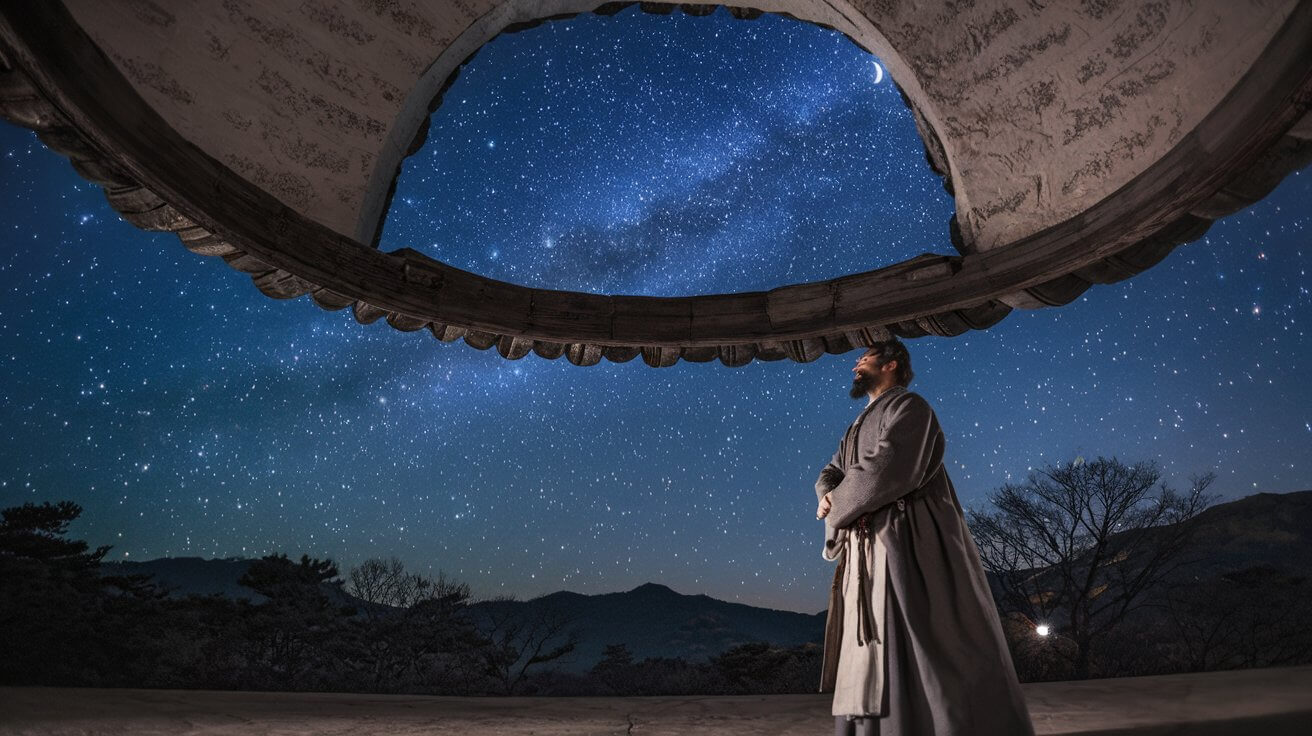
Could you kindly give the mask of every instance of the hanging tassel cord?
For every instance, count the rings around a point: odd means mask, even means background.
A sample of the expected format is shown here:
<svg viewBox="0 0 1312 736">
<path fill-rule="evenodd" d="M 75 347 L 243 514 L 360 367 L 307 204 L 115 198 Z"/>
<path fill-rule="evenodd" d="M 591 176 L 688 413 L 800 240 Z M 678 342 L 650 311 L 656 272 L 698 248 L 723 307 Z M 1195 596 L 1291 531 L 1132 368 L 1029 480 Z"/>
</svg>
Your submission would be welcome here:
<svg viewBox="0 0 1312 736">
<path fill-rule="evenodd" d="M 871 642 L 879 643 L 880 641 L 872 610 L 870 587 L 868 577 L 868 565 L 866 559 L 866 551 L 870 538 L 868 516 L 862 516 L 858 521 L 856 527 L 857 532 L 858 570 L 858 619 L 857 644 L 862 647 Z"/>
</svg>

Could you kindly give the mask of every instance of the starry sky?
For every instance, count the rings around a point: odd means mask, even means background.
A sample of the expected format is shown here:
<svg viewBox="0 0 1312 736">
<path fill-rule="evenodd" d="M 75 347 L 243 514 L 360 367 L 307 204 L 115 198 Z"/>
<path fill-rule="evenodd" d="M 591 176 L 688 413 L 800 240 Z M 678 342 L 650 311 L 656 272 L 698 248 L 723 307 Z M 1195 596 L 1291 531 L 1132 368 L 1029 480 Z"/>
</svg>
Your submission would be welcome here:
<svg viewBox="0 0 1312 736">
<path fill-rule="evenodd" d="M 0 122 L 0 233 L 0 506 L 69 498 L 85 507 L 72 535 L 113 548 L 107 559 L 256 556 L 276 552 L 332 557 L 345 570 L 370 556 L 399 556 L 412 570 L 456 576 L 480 595 L 626 591 L 648 580 L 730 601 L 811 613 L 824 609 L 832 564 L 822 560 L 813 482 L 863 402 L 846 397 L 856 351 L 803 364 L 781 361 L 729 369 L 717 362 L 652 369 L 639 360 L 583 368 L 530 355 L 512 363 L 499 355 L 319 309 L 307 298 L 271 301 L 220 260 L 192 255 L 171 234 L 141 232 L 119 219 L 100 192 L 26 130 Z M 499 37 L 479 51 L 436 111 L 426 147 L 405 162 L 381 248 L 412 247 L 465 269 L 529 286 L 662 296 L 763 289 L 881 267 L 925 252 L 952 253 L 946 229 L 953 203 L 928 167 L 909 112 L 875 59 L 840 35 L 781 17 L 651 16 L 629 10 L 610 18 L 587 15 Z M 1098 455 L 1158 462 L 1166 483 L 1185 490 L 1192 475 L 1214 470 L 1221 497 L 1312 489 L 1311 297 L 1312 175 L 1305 171 L 1131 281 L 1095 287 L 1062 309 L 1017 310 L 988 331 L 910 340 L 916 390 L 933 404 L 947 437 L 947 466 L 965 506 L 983 506 L 990 492 L 1042 465 Z"/>
</svg>

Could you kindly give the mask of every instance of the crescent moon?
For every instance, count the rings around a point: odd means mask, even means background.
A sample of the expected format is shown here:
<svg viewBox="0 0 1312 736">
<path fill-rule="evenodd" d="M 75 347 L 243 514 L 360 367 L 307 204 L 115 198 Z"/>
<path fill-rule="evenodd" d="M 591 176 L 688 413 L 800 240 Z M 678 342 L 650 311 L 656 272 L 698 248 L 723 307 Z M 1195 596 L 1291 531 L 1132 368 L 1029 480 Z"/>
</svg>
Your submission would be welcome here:
<svg viewBox="0 0 1312 736">
<path fill-rule="evenodd" d="M 884 75 L 881 65 L 876 62 L 875 64 L 876 74 L 874 82 L 875 84 L 879 84 L 882 80 Z"/>
</svg>

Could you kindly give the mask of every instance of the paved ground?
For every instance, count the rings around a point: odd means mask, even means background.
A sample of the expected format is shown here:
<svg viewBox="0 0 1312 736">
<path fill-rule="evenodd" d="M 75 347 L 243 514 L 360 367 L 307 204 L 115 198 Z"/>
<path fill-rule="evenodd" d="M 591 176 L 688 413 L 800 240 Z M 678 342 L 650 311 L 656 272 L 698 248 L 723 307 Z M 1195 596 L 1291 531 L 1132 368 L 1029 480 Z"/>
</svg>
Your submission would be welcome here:
<svg viewBox="0 0 1312 736">
<path fill-rule="evenodd" d="M 828 695 L 610 698 L 468 698 L 339 694 L 49 688 L 0 688 L 0 734 L 51 735 L 130 734 L 134 736 L 189 734 L 211 736 L 306 736 L 532 734 L 539 736 L 605 734 L 745 736 L 749 734 L 827 736 L 833 732 Z M 1273 736 L 1312 734 L 1312 666 L 1219 673 L 1023 685 L 1039 735 L 1250 734 Z"/>
</svg>

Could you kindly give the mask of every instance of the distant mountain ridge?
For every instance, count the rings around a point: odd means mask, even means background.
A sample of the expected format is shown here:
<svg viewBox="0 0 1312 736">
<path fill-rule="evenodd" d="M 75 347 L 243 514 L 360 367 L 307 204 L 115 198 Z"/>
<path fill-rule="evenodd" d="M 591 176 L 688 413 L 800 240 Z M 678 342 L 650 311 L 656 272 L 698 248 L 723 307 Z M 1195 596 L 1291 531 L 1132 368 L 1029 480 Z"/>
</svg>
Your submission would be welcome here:
<svg viewBox="0 0 1312 736">
<path fill-rule="evenodd" d="M 1312 575 L 1312 490 L 1286 493 L 1260 493 L 1207 508 L 1193 520 L 1195 536 L 1188 554 L 1195 562 L 1185 569 L 1189 575 L 1201 579 L 1260 565 L 1268 565 L 1294 573 Z"/>
<path fill-rule="evenodd" d="M 117 561 L 101 563 L 102 574 L 142 574 L 153 575 L 156 582 L 169 590 L 171 597 L 221 595 L 234 599 L 246 598 L 255 603 L 265 602 L 266 597 L 238 583 L 254 560 L 245 558 L 225 558 L 205 559 L 198 557 L 169 557 L 146 561 Z"/>
<path fill-rule="evenodd" d="M 680 657 L 689 661 L 703 661 L 741 643 L 765 641 L 782 647 L 821 642 L 826 614 L 806 614 L 727 602 L 704 595 L 684 595 L 660 584 L 646 583 L 626 592 L 586 595 L 562 591 L 527 601 L 504 602 L 488 601 L 471 605 L 476 620 L 513 613 L 522 618 L 549 612 L 573 621 L 581 636 L 577 649 L 561 668 L 572 672 L 588 669 L 600 659 L 607 644 L 625 644 L 636 661 L 651 657 Z"/>
<path fill-rule="evenodd" d="M 469 606 L 476 620 L 488 621 L 491 616 L 512 615 L 526 619 L 548 611 L 571 620 L 580 635 L 577 649 L 561 667 L 569 671 L 586 671 L 599 660 L 607 644 L 625 643 L 636 661 L 649 657 L 680 657 L 690 661 L 702 661 L 743 642 L 766 641 L 782 647 L 821 642 L 826 613 L 804 614 L 723 601 L 704 595 L 684 595 L 658 583 L 646 583 L 628 591 L 587 595 L 563 590 L 526 601 L 482 601 Z M 1297 574 L 1312 574 L 1312 490 L 1281 494 L 1262 493 L 1210 507 L 1193 520 L 1197 534 L 1188 555 L 1197 561 L 1181 571 L 1183 575 L 1200 581 L 1264 563 Z M 207 560 L 191 557 L 135 562 L 104 563 L 106 571 L 153 574 L 177 596 L 216 594 L 262 602 L 263 597 L 236 582 L 254 560 L 236 558 Z"/>
<path fill-rule="evenodd" d="M 803 614 L 722 601 L 705 595 L 685 595 L 657 583 L 646 583 L 628 591 L 587 595 L 563 590 L 526 601 L 480 601 L 468 606 L 475 620 L 486 623 L 493 615 L 527 619 L 548 612 L 567 618 L 579 635 L 578 647 L 560 667 L 568 671 L 585 671 L 598 662 L 607 644 L 624 643 L 637 661 L 649 657 L 680 657 L 690 661 L 701 661 L 743 642 L 766 641 L 787 647 L 822 640 L 825 613 Z M 151 574 L 175 597 L 216 594 L 261 603 L 265 597 L 237 583 L 254 560 L 237 558 L 205 560 L 191 556 L 136 562 L 110 562 L 101 566 L 107 574 Z"/>
</svg>

